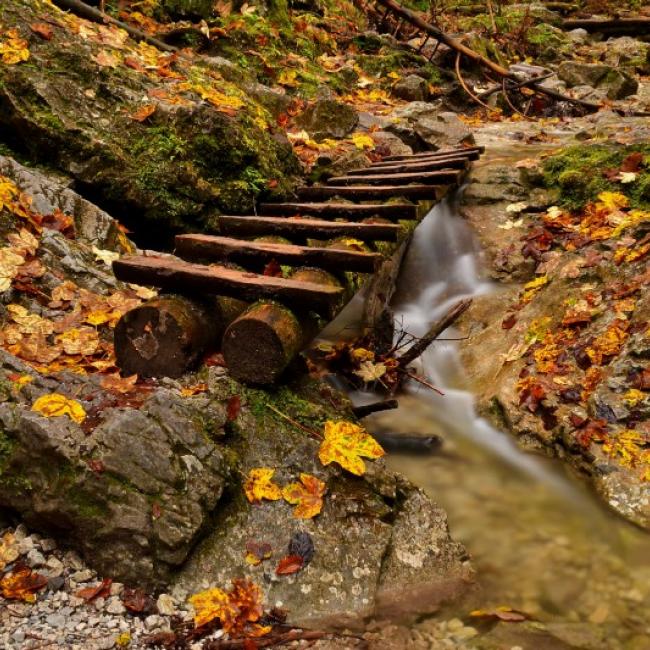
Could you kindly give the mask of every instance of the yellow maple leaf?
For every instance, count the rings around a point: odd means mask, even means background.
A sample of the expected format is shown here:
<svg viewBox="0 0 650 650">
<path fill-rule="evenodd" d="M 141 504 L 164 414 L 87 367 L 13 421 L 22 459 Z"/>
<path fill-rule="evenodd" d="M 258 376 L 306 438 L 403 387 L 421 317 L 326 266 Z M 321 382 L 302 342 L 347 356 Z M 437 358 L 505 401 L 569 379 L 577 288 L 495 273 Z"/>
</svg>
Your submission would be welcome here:
<svg viewBox="0 0 650 650">
<path fill-rule="evenodd" d="M 0 41 L 0 60 L 7 65 L 12 65 L 26 61 L 30 58 L 30 53 L 28 47 L 28 42 L 24 39 L 22 39 L 16 29 L 9 29 L 4 33 L 3 37 Z"/>
<path fill-rule="evenodd" d="M 285 86 L 291 87 L 295 87 L 298 85 L 297 78 L 297 70 L 288 68 L 283 68 L 278 76 L 277 80 L 278 84 Z"/>
<path fill-rule="evenodd" d="M 363 428 L 348 421 L 326 421 L 324 429 L 324 440 L 319 450 L 319 457 L 324 466 L 336 461 L 343 468 L 358 476 L 362 475 L 366 472 L 365 464 L 361 457 L 375 459 L 384 455 L 384 450 Z"/>
<path fill-rule="evenodd" d="M 529 302 L 538 291 L 549 282 L 548 276 L 544 275 L 538 277 L 524 285 L 524 291 L 522 297 L 522 302 Z"/>
<path fill-rule="evenodd" d="M 355 348 L 351 350 L 350 355 L 352 359 L 359 362 L 366 361 L 374 361 L 375 357 L 375 353 L 372 351 L 361 347 L 359 348 Z"/>
<path fill-rule="evenodd" d="M 289 484 L 282 489 L 282 495 L 285 501 L 293 505 L 297 506 L 294 510 L 293 514 L 295 518 L 309 519 L 314 517 L 320 513 L 323 505 L 323 497 L 327 491 L 325 483 L 312 475 L 304 473 L 300 473 L 300 483 L 297 482 Z"/>
<path fill-rule="evenodd" d="M 67 415 L 74 421 L 78 423 L 82 423 L 86 416 L 83 406 L 76 400 L 69 398 L 64 395 L 57 393 L 53 393 L 40 396 L 34 403 L 31 410 L 39 413 L 45 417 L 58 417 Z"/>
<path fill-rule="evenodd" d="M 610 192 L 606 191 L 600 193 L 597 198 L 602 203 L 604 207 L 610 210 L 620 209 L 629 205 L 629 200 L 625 195 L 617 192 Z"/>
<path fill-rule="evenodd" d="M 244 491 L 250 503 L 260 503 L 263 499 L 270 500 L 278 500 L 282 498 L 282 492 L 280 487 L 271 481 L 275 471 L 274 469 L 266 468 L 255 468 L 251 469 L 244 484 Z"/>
<path fill-rule="evenodd" d="M 352 141 L 358 149 L 373 149 L 375 145 L 373 139 L 369 135 L 362 133 L 354 133 L 351 137 Z"/>
<path fill-rule="evenodd" d="M 223 620 L 234 616 L 234 609 L 230 603 L 230 599 L 228 594 L 220 588 L 215 587 L 190 596 L 189 601 L 195 609 L 195 613 L 194 617 L 195 627 L 200 627 L 210 622 L 216 618 Z"/>
<path fill-rule="evenodd" d="M 96 329 L 86 327 L 71 329 L 57 336 L 56 339 L 62 346 L 66 354 L 75 355 L 91 356 L 96 352 L 99 345 L 99 337 Z"/>
</svg>

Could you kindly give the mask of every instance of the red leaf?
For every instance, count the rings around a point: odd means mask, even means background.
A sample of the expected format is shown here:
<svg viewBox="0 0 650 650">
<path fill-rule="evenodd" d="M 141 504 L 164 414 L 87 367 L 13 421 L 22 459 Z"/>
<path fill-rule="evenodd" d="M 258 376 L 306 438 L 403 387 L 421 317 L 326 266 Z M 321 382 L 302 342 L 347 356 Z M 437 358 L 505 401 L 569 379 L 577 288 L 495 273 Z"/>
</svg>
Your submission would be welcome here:
<svg viewBox="0 0 650 650">
<path fill-rule="evenodd" d="M 162 513 L 160 505 L 156 502 L 154 502 L 152 506 L 152 518 L 154 519 L 158 519 L 160 518 Z"/>
<path fill-rule="evenodd" d="M 275 189 L 278 185 L 279 184 L 277 179 L 272 179 L 268 181 L 267 186 L 268 189 Z"/>
<path fill-rule="evenodd" d="M 140 588 L 130 589 L 132 588 L 125 588 L 121 597 L 122 602 L 126 609 L 133 613 L 153 613 L 156 609 L 155 601 Z"/>
<path fill-rule="evenodd" d="M 643 160 L 643 154 L 639 152 L 635 152 L 628 155 L 622 162 L 620 169 L 621 172 L 638 172 L 640 166 Z"/>
<path fill-rule="evenodd" d="M 78 591 L 75 595 L 78 597 L 83 599 L 87 602 L 91 602 L 100 597 L 105 598 L 110 595 L 110 589 L 113 579 L 107 578 L 101 581 L 97 586 L 85 588 Z"/>
<path fill-rule="evenodd" d="M 501 325 L 502 329 L 508 330 L 510 329 L 516 324 L 517 320 L 515 314 L 510 314 L 503 320 Z"/>
<path fill-rule="evenodd" d="M 274 277 L 282 277 L 282 272 L 280 264 L 274 259 L 267 263 L 263 271 L 263 276 Z"/>
<path fill-rule="evenodd" d="M 53 36 L 53 32 L 52 27 L 45 23 L 34 23 L 30 25 L 30 29 L 36 34 L 42 38 L 47 41 L 51 40 Z"/>
<path fill-rule="evenodd" d="M 221 353 L 217 352 L 205 357 L 204 362 L 206 366 L 211 367 L 216 367 L 214 366 L 222 367 L 226 366 L 224 358 Z"/>
<path fill-rule="evenodd" d="M 90 459 L 85 462 L 88 466 L 94 473 L 99 475 L 105 471 L 105 466 L 102 460 L 98 459 Z"/>
<path fill-rule="evenodd" d="M 234 421 L 237 417 L 240 411 L 241 407 L 241 399 L 239 395 L 233 395 L 229 400 L 227 406 L 226 414 L 228 423 Z"/>
<path fill-rule="evenodd" d="M 289 575 L 297 573 L 303 566 L 304 560 L 301 556 L 295 555 L 288 555 L 280 560 L 276 569 L 276 575 Z"/>
</svg>

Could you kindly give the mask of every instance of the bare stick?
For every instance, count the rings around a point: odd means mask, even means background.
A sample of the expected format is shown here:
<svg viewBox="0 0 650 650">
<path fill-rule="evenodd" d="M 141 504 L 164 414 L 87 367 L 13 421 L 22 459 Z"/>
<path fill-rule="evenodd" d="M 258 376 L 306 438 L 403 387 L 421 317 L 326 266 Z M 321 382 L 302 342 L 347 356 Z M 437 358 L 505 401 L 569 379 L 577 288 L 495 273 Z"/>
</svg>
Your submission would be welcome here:
<svg viewBox="0 0 650 650">
<path fill-rule="evenodd" d="M 450 326 L 468 309 L 472 302 L 471 297 L 460 301 L 451 307 L 439 320 L 434 323 L 424 337 L 415 342 L 398 360 L 399 368 L 404 369 L 413 361 L 420 356 L 439 335 Z"/>
<path fill-rule="evenodd" d="M 298 428 L 312 436 L 318 439 L 323 439 L 323 436 L 319 433 L 303 425 L 282 412 L 271 404 L 267 403 L 266 406 L 275 413 L 292 424 L 294 426 Z"/>
<path fill-rule="evenodd" d="M 352 411 L 356 417 L 360 419 L 376 412 L 395 409 L 398 408 L 398 401 L 395 399 L 389 399 L 376 402 L 370 404 L 353 407 Z"/>
</svg>

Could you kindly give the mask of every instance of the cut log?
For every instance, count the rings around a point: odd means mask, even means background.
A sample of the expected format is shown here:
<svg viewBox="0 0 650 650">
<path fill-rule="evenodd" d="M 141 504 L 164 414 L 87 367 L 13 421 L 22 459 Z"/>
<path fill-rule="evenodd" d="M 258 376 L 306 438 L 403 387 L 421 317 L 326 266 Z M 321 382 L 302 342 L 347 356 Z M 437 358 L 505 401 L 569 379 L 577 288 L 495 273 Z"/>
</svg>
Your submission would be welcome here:
<svg viewBox="0 0 650 650">
<path fill-rule="evenodd" d="M 268 302 L 261 302 L 252 306 L 231 323 L 224 335 L 222 345 L 222 352 L 231 377 L 248 384 L 267 385 L 276 382 L 294 357 L 318 333 L 319 323 L 303 310 L 292 311 L 280 304 Z M 320 269 L 299 269 L 291 276 L 294 281 L 311 284 L 320 283 L 331 288 L 343 289 L 335 277 Z"/>
<path fill-rule="evenodd" d="M 117 365 L 125 375 L 136 374 L 141 377 L 178 377 L 197 365 L 209 349 L 213 349 L 220 339 L 226 327 L 246 306 L 245 302 L 225 297 L 201 299 L 177 295 L 166 295 L 151 300 L 125 313 L 117 323 L 114 335 L 114 343 Z"/>
<path fill-rule="evenodd" d="M 442 150 L 434 151 L 427 151 L 410 154 L 404 154 L 387 156 L 382 159 L 382 162 L 399 161 L 406 161 L 415 160 L 423 158 L 442 158 L 452 156 L 464 156 L 471 160 L 475 160 L 479 158 L 481 154 L 485 152 L 485 147 L 480 145 L 463 148 Z"/>
<path fill-rule="evenodd" d="M 113 262 L 113 270 L 117 279 L 130 283 L 159 287 L 168 291 L 188 292 L 198 295 L 210 294 L 227 296 L 251 302 L 264 298 L 279 300 L 290 306 L 312 309 L 323 315 L 331 315 L 342 300 L 343 290 L 339 287 L 326 286 L 289 279 L 265 276 L 231 269 L 220 266 L 205 266 L 168 258 L 133 256 L 129 256 Z"/>
<path fill-rule="evenodd" d="M 438 160 L 434 159 L 430 161 L 424 159 L 417 162 L 403 162 L 405 163 L 394 162 L 374 164 L 367 168 L 363 169 L 351 170 L 347 172 L 348 176 L 357 176 L 367 174 L 387 174 L 406 173 L 420 171 L 432 171 L 442 169 L 459 169 L 464 171 L 468 169 L 470 164 L 466 157 L 460 157 L 455 159 L 451 158 L 447 158 Z"/>
<path fill-rule="evenodd" d="M 395 185 L 407 185 L 417 182 L 421 184 L 442 185 L 452 185 L 458 183 L 462 174 L 457 170 L 447 169 L 436 171 L 411 173 L 389 174 L 383 174 L 379 173 L 362 175 L 356 176 L 352 175 L 332 177 L 327 180 L 328 186 L 376 185 L 382 185 L 388 183 Z"/>
<path fill-rule="evenodd" d="M 369 200 L 386 199 L 400 197 L 416 200 L 439 200 L 444 194 L 445 188 L 440 186 L 419 184 L 400 186 L 391 185 L 379 186 L 359 186 L 349 187 L 321 186 L 303 187 L 298 190 L 298 196 L 300 200 L 314 200 L 318 201 L 336 197 L 360 201 Z"/>
<path fill-rule="evenodd" d="M 222 216 L 218 218 L 220 230 L 225 234 L 241 236 L 272 235 L 328 240 L 332 238 L 341 236 L 350 237 L 364 241 L 382 240 L 387 241 L 396 241 L 403 228 L 396 224 L 377 224 L 350 222 L 339 222 L 311 219 L 272 217 L 233 216 Z"/>
<path fill-rule="evenodd" d="M 175 240 L 177 256 L 188 261 L 228 261 L 244 265 L 251 265 L 255 268 L 263 268 L 265 264 L 273 260 L 280 264 L 295 266 L 313 265 L 327 269 L 370 273 L 375 270 L 382 256 L 376 253 L 308 247 L 289 244 L 245 241 L 224 237 L 196 234 L 198 235 L 178 235 Z"/>
<path fill-rule="evenodd" d="M 637 16 L 633 18 L 620 18 L 605 20 L 592 18 L 590 19 L 568 19 L 563 21 L 561 26 L 564 30 L 583 29 L 591 33 L 600 33 L 608 35 L 634 35 L 647 36 L 650 32 L 650 17 Z"/>
<path fill-rule="evenodd" d="M 345 218 L 350 221 L 363 218 L 377 216 L 393 220 L 409 220 L 417 218 L 417 205 L 410 203 L 366 204 L 324 202 L 322 203 L 264 203 L 259 206 L 258 212 L 263 215 L 284 216 L 315 216 L 326 219 L 331 218 Z"/>
</svg>

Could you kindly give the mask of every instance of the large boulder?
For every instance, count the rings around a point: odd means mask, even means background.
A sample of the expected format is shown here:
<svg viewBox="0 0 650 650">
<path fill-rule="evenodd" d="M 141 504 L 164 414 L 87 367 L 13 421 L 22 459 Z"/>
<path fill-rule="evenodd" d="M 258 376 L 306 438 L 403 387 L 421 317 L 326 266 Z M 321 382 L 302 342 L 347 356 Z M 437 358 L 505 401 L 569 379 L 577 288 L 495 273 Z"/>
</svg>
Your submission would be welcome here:
<svg viewBox="0 0 650 650">
<path fill-rule="evenodd" d="M 219 59 L 174 57 L 138 45 L 117 28 L 84 22 L 83 30 L 58 27 L 66 15 L 51 4 L 43 5 L 35 0 L 9 0 L 0 6 L 0 22 L 7 28 L 16 27 L 29 44 L 29 61 L 0 67 L 0 131 L 6 144 L 23 156 L 69 175 L 86 195 L 105 209 L 119 211 L 122 220 L 152 248 L 159 244 L 155 235 L 172 230 L 214 230 L 215 216 L 223 212 L 242 213 L 250 210 L 261 193 L 285 195 L 295 186 L 300 165 L 271 113 L 245 90 L 251 82 L 240 68 L 237 75 Z M 27 25 L 47 20 L 54 26 L 51 41 L 36 36 Z"/>
<path fill-rule="evenodd" d="M 341 139 L 352 133 L 359 123 L 359 117 L 357 112 L 353 107 L 331 98 L 318 100 L 309 106 L 305 110 L 298 118 L 297 122 L 303 128 L 316 140 L 321 140 L 329 138 L 336 139 Z"/>
<path fill-rule="evenodd" d="M 609 99 L 622 99 L 635 93 L 638 88 L 638 81 L 628 73 L 623 70 L 602 64 L 591 64 L 568 61 L 559 65 L 557 73 L 560 79 L 566 82 L 569 87 L 582 86 L 589 86 L 605 91 Z"/>
</svg>

